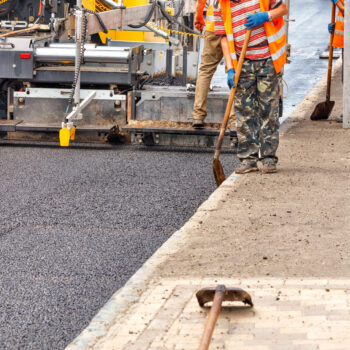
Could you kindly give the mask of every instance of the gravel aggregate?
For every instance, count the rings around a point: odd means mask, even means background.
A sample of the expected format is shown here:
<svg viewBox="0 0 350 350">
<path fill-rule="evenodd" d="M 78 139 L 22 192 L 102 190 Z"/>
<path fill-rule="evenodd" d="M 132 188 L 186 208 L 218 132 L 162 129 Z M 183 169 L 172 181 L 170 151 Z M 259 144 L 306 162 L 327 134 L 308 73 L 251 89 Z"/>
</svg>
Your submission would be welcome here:
<svg viewBox="0 0 350 350">
<path fill-rule="evenodd" d="M 216 187 L 212 172 L 212 152 L 196 151 L 178 151 L 127 146 L 93 146 L 75 145 L 67 150 L 49 145 L 1 143 L 0 148 L 0 165 L 2 202 L 0 214 L 0 349 L 62 349 L 87 326 L 91 319 L 115 291 L 124 285 L 131 276 L 171 234 L 181 227 Z M 228 174 L 232 172 L 236 159 L 233 154 L 223 154 L 222 158 Z"/>
</svg>

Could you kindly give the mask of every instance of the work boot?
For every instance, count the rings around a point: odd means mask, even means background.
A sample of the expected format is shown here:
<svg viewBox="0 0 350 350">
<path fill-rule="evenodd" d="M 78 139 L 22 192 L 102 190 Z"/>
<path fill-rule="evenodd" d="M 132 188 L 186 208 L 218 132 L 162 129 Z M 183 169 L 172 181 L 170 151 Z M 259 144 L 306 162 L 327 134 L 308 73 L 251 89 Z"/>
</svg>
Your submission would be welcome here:
<svg viewBox="0 0 350 350">
<path fill-rule="evenodd" d="M 258 171 L 257 163 L 253 161 L 242 161 L 240 165 L 235 169 L 235 173 L 238 174 L 243 174 L 251 172 Z"/>
<path fill-rule="evenodd" d="M 277 172 L 276 162 L 272 159 L 267 159 L 262 161 L 262 165 L 261 172 L 264 174 L 269 173 L 273 173 Z"/>
<path fill-rule="evenodd" d="M 192 127 L 197 129 L 204 128 L 204 121 L 199 119 L 194 119 L 192 123 Z"/>
</svg>

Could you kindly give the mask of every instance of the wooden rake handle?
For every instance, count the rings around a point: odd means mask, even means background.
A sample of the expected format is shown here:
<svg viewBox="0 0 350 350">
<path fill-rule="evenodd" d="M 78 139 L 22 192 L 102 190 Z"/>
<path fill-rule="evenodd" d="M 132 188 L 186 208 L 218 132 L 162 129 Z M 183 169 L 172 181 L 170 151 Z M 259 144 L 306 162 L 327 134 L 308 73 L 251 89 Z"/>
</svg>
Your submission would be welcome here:
<svg viewBox="0 0 350 350">
<path fill-rule="evenodd" d="M 219 314 L 220 314 L 222 303 L 224 299 L 226 287 L 222 285 L 217 286 L 213 301 L 205 326 L 202 336 L 200 344 L 198 350 L 208 350 Z"/>
<path fill-rule="evenodd" d="M 333 31 L 330 36 L 329 58 L 328 65 L 327 84 L 326 101 L 330 101 L 331 83 L 332 70 L 333 58 L 333 48 L 334 32 L 336 31 Z M 332 10 L 331 23 L 333 24 L 335 21 L 336 8 L 336 4 L 333 3 Z"/>
<path fill-rule="evenodd" d="M 221 152 L 221 148 L 223 141 L 224 136 L 227 126 L 230 113 L 234 99 L 241 72 L 245 56 L 252 30 L 248 29 L 246 33 L 245 39 L 239 59 L 236 72 L 235 73 L 235 87 L 230 90 L 229 98 L 227 104 L 223 121 L 221 126 L 220 133 L 218 139 L 217 145 L 214 156 L 214 159 L 218 159 Z"/>
<path fill-rule="evenodd" d="M 28 33 L 35 30 L 40 29 L 40 25 L 34 25 L 34 26 L 27 28 L 15 31 L 13 31 L 0 35 L 0 38 L 3 38 L 12 36 L 20 34 Z"/>
</svg>

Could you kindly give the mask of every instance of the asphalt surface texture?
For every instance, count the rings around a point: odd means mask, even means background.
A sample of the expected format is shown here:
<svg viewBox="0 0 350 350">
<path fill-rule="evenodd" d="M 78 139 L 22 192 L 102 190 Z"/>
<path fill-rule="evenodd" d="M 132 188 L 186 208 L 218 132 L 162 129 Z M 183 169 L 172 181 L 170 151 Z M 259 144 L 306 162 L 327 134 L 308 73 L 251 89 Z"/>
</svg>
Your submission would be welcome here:
<svg viewBox="0 0 350 350">
<path fill-rule="evenodd" d="M 25 145 L 2 142 L 0 146 L 1 205 L 0 216 L 0 349 L 62 349 L 79 334 L 97 312 L 108 300 L 154 252 L 172 233 L 181 227 L 216 187 L 212 172 L 212 152 L 193 150 L 184 151 L 126 146 L 93 146 L 75 145 L 67 150 L 45 144 L 40 145 L 30 144 Z M 290 27 L 290 41 L 292 45 L 292 65 L 287 66 L 285 78 L 290 86 L 290 94 L 285 104 L 287 112 L 298 103 L 326 72 L 327 60 L 318 60 L 318 55 L 327 47 L 329 36 L 327 30 L 330 14 L 330 0 L 314 0 L 310 1 L 292 0 L 291 17 L 297 20 Z M 237 161 L 233 154 L 223 154 L 221 158 L 227 175 L 232 172 Z M 226 82 L 220 67 L 215 79 Z"/>
<path fill-rule="evenodd" d="M 0 148 L 0 165 L 2 202 L 0 216 L 0 349 L 63 349 L 89 322 L 110 297 L 174 231 L 181 227 L 216 187 L 212 172 L 212 152 L 177 152 L 164 150 L 155 152 L 144 148 L 128 146 L 116 147 L 74 147 L 64 150 L 57 147 L 8 145 L 2 144 Z M 234 155 L 224 153 L 222 158 L 231 163 L 231 172 L 234 166 Z"/>
</svg>

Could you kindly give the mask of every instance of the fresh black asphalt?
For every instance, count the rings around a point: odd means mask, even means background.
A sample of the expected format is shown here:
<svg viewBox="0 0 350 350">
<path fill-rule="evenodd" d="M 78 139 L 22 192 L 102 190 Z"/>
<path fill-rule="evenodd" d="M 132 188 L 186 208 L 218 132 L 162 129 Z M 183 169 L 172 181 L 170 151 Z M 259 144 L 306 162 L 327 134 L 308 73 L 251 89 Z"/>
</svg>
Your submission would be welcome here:
<svg viewBox="0 0 350 350">
<path fill-rule="evenodd" d="M 0 220 L 0 349 L 62 349 L 79 334 L 114 292 L 121 287 L 144 262 L 171 234 L 182 226 L 216 187 L 212 172 L 212 152 L 193 151 L 189 152 L 161 151 L 131 146 L 75 147 L 63 150 L 57 147 L 28 145 L 12 145 L 0 144 L 1 203 Z M 232 172 L 235 158 L 233 154 L 222 154 L 227 174 Z"/>
</svg>

